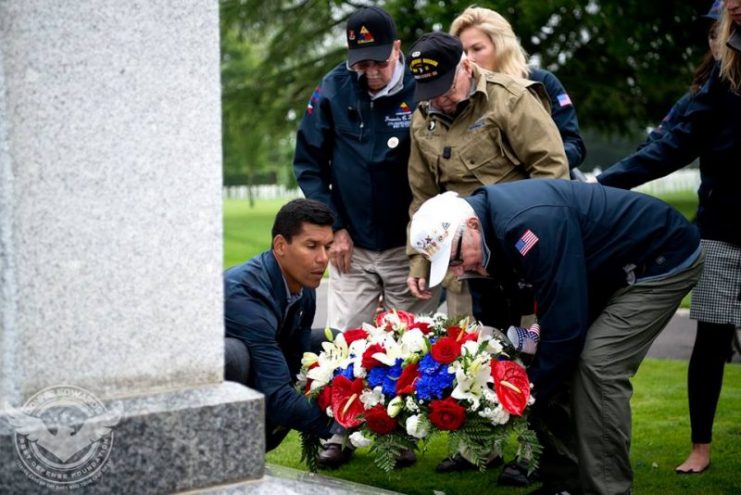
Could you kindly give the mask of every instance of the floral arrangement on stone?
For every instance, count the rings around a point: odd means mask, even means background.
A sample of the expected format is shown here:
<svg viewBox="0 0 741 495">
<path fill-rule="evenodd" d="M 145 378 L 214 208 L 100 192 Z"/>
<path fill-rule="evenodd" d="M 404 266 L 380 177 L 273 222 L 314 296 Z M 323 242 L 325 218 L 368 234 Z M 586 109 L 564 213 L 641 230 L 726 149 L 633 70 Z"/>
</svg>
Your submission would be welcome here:
<svg viewBox="0 0 741 495">
<path fill-rule="evenodd" d="M 527 425 L 526 413 L 533 400 L 528 377 L 512 346 L 503 334 L 465 319 L 452 320 L 440 313 L 428 317 L 395 310 L 378 314 L 373 325 L 363 324 L 362 328 L 347 330 L 333 339 L 329 331 L 321 354 L 305 353 L 297 386 L 309 397 L 317 401 L 326 414 L 351 432 L 350 441 L 356 447 L 370 447 L 378 467 L 387 472 L 392 470 L 400 453 L 406 448 L 419 449 L 433 434 L 449 433 L 448 447 L 451 454 L 461 451 L 483 471 L 491 449 L 502 450 L 503 444 L 514 435 L 519 442 L 518 457 L 528 459 L 532 470 L 537 467 L 537 458 L 541 450 L 534 433 Z M 315 472 L 319 441 L 315 435 L 302 434 L 302 460 Z"/>
</svg>

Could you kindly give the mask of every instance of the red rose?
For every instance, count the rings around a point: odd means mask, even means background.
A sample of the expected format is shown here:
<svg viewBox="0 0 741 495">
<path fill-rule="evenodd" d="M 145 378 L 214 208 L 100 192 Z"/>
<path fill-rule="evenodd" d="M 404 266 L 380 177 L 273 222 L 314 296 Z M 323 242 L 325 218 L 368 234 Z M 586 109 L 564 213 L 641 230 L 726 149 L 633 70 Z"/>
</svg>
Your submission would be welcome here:
<svg viewBox="0 0 741 495">
<path fill-rule="evenodd" d="M 382 353 L 385 351 L 384 347 L 380 344 L 374 344 L 366 348 L 366 349 L 362 356 L 361 363 L 362 367 L 368 370 L 383 364 L 371 356 L 376 353 Z"/>
<path fill-rule="evenodd" d="M 348 329 L 343 332 L 343 336 L 348 346 L 353 342 L 357 340 L 367 339 L 368 334 L 365 330 L 361 329 Z"/>
<path fill-rule="evenodd" d="M 459 405 L 453 398 L 449 397 L 443 400 L 431 400 L 430 407 L 429 419 L 432 424 L 440 430 L 455 431 L 461 428 L 465 421 L 466 412 L 464 407 Z"/>
<path fill-rule="evenodd" d="M 396 384 L 396 394 L 398 395 L 415 393 L 414 384 L 419 376 L 417 363 L 413 363 L 403 368 L 400 376 Z"/>
<path fill-rule="evenodd" d="M 415 316 L 411 313 L 405 311 L 395 310 L 389 310 L 377 314 L 375 320 L 375 326 L 380 327 L 384 327 L 386 331 L 391 331 L 393 330 L 391 322 L 387 320 L 387 316 L 391 318 L 395 315 L 397 316 L 401 324 L 407 328 L 414 324 Z"/>
<path fill-rule="evenodd" d="M 396 421 L 388 415 L 384 406 L 380 405 L 376 405 L 365 412 L 365 419 L 369 429 L 375 433 L 381 435 L 386 435 L 394 431 L 397 425 Z"/>
<path fill-rule="evenodd" d="M 409 330 L 414 329 L 418 329 L 425 335 L 426 335 L 431 331 L 430 324 L 431 323 L 425 322 L 416 321 L 413 325 L 408 328 Z"/>
<path fill-rule="evenodd" d="M 346 428 L 352 428 L 361 424 L 363 420 L 359 417 L 363 414 L 364 408 L 360 399 L 360 394 L 363 390 L 364 386 L 362 379 L 358 378 L 352 381 L 341 375 L 337 375 L 332 382 L 331 401 L 333 415 L 336 421 L 342 426 Z"/>
<path fill-rule="evenodd" d="M 527 404 L 530 394 L 530 385 L 528 377 L 524 367 L 512 361 L 502 361 L 492 360 L 492 376 L 494 380 L 496 393 L 503 408 L 511 414 L 521 416 Z"/>
<path fill-rule="evenodd" d="M 331 405 L 332 393 L 332 389 L 331 385 L 327 385 L 322 388 L 319 393 L 317 397 L 317 401 L 318 405 L 322 412 L 326 411 L 327 407 Z"/>
<path fill-rule="evenodd" d="M 455 340 L 449 337 L 441 337 L 431 346 L 431 354 L 434 360 L 442 364 L 450 364 L 460 356 L 461 344 Z"/>
</svg>

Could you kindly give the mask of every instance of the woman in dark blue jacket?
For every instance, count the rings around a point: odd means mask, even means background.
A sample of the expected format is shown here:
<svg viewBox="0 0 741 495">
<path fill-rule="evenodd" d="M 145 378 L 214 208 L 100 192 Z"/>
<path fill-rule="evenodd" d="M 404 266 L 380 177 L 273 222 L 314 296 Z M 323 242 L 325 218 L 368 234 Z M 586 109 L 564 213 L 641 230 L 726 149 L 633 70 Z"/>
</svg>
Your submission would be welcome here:
<svg viewBox="0 0 741 495">
<path fill-rule="evenodd" d="M 677 170 L 699 157 L 701 177 L 697 223 L 701 233 L 706 260 L 703 276 L 693 293 L 690 317 L 698 321 L 698 331 L 688 371 L 688 389 L 693 448 L 686 461 L 675 469 L 680 474 L 702 473 L 709 466 L 713 420 L 722 384 L 724 365 L 730 353 L 736 327 L 741 326 L 741 195 L 738 188 L 741 177 L 741 27 L 741 0 L 727 0 L 719 26 L 720 59 L 705 85 L 690 99 L 684 112 L 677 116 L 673 127 L 664 129 L 660 138 L 648 144 L 637 152 L 612 166 L 597 178 L 600 183 L 616 187 L 631 188 Z"/>
</svg>

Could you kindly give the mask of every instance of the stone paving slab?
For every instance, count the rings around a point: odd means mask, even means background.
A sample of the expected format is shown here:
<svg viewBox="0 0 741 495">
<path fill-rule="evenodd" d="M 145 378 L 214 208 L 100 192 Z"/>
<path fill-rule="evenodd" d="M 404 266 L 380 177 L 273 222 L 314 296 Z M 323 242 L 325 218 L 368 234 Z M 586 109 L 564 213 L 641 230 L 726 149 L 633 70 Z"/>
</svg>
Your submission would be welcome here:
<svg viewBox="0 0 741 495">
<path fill-rule="evenodd" d="M 344 480 L 324 476 L 277 465 L 266 464 L 266 475 L 262 479 L 248 482 L 211 488 L 212 489 L 185 492 L 180 495 L 194 495 L 198 494 L 219 495 L 314 495 L 318 494 L 325 495 L 394 495 L 399 493 Z"/>
</svg>

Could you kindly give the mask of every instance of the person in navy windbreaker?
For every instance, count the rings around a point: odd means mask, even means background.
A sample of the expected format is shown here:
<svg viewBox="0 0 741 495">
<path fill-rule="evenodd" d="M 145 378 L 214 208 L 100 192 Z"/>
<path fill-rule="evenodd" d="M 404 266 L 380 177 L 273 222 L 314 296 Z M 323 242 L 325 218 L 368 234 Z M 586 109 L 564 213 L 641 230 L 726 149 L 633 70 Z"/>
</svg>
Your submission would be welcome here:
<svg viewBox="0 0 741 495">
<path fill-rule="evenodd" d="M 621 188 L 631 188 L 668 174 L 699 158 L 701 183 L 698 191 L 699 201 L 696 219 L 706 257 L 705 270 L 692 295 L 690 318 L 697 320 L 697 332 L 688 370 L 688 387 L 692 448 L 686 460 L 675 469 L 678 474 L 695 474 L 704 472 L 709 466 L 713 424 L 722 385 L 725 362 L 731 351 L 737 328 L 741 325 L 741 195 L 737 186 L 741 178 L 741 0 L 728 0 L 723 4 L 716 2 L 708 15 L 721 11 L 717 35 L 719 61 L 702 87 L 685 100 L 685 108 L 674 113 L 668 125 L 663 125 L 659 136 L 635 153 L 610 167 L 596 178 L 600 183 Z"/>
<path fill-rule="evenodd" d="M 272 230 L 273 242 L 272 249 L 224 272 L 225 364 L 225 380 L 239 382 L 265 394 L 265 419 L 266 451 L 277 447 L 291 429 L 313 433 L 323 437 L 330 437 L 330 421 L 319 407 L 294 388 L 304 352 L 317 349 L 324 331 L 312 331 L 311 326 L 315 315 L 316 303 L 315 289 L 319 285 L 328 263 L 328 251 L 332 241 L 333 213 L 323 204 L 314 200 L 298 199 L 285 204 L 277 214 Z"/>
<path fill-rule="evenodd" d="M 328 294 L 328 326 L 343 331 L 373 320 L 381 295 L 386 307 L 418 313 L 431 313 L 437 308 L 438 292 L 434 300 L 419 300 L 411 294 L 407 286 L 408 260 L 405 250 L 409 208 L 411 197 L 407 170 L 410 148 L 409 127 L 416 104 L 414 100 L 414 79 L 405 62 L 393 19 L 380 7 L 366 7 L 357 10 L 349 17 L 345 31 L 349 58 L 326 74 L 311 97 L 297 134 L 293 171 L 305 196 L 326 203 L 336 213 L 335 242 L 330 253 L 330 278 Z"/>
<path fill-rule="evenodd" d="M 629 453 L 631 422 L 630 410 L 631 380 L 652 343 L 701 274 L 702 258 L 698 232 L 681 214 L 660 200 L 641 194 L 574 181 L 552 180 L 532 180 L 481 187 L 465 200 L 449 191 L 426 202 L 412 219 L 409 242 L 431 260 L 431 285 L 449 268 L 459 277 L 472 275 L 490 278 L 510 294 L 522 278 L 532 286 L 538 306 L 537 315 L 541 330 L 539 348 L 528 371 L 536 401 L 532 415 L 546 449 L 541 464 L 544 486 L 556 492 L 564 489 L 584 493 L 630 493 L 632 481 Z M 558 456 L 551 437 L 542 433 L 548 429 L 572 456 Z M 571 407 L 571 417 L 562 415 Z"/>
</svg>

